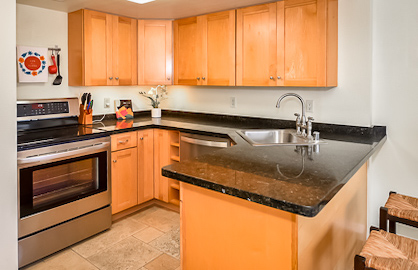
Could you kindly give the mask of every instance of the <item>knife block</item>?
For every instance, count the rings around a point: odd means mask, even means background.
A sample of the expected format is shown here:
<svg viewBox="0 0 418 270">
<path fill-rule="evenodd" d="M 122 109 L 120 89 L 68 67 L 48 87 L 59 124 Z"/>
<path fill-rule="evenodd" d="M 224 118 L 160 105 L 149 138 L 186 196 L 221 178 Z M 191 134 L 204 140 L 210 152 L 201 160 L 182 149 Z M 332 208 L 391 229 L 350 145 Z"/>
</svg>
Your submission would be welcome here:
<svg viewBox="0 0 418 270">
<path fill-rule="evenodd" d="M 85 110 L 83 105 L 81 103 L 79 108 L 80 112 L 78 119 L 79 124 L 83 124 L 84 125 L 88 124 L 92 124 L 92 109 L 86 110 Z"/>
</svg>

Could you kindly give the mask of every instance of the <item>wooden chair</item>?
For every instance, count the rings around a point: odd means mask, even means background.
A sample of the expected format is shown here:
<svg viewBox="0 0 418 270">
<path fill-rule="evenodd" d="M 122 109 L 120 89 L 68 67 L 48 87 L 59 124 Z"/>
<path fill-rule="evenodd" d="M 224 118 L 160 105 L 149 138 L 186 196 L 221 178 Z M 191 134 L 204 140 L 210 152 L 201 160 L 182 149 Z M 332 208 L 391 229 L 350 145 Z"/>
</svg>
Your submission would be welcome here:
<svg viewBox="0 0 418 270">
<path fill-rule="evenodd" d="M 396 233 L 396 222 L 404 224 L 418 228 L 418 199 L 413 197 L 402 195 L 395 192 L 390 192 L 389 197 L 384 207 L 380 207 L 380 229 L 387 231 L 387 225 L 389 221 L 389 232 Z"/>
<path fill-rule="evenodd" d="M 402 270 L 418 270 L 418 241 L 387 232 L 384 230 L 380 230 L 376 228 L 371 228 L 370 235 L 363 248 L 360 254 L 355 256 L 354 265 L 354 270 L 387 270 L 391 269 Z"/>
</svg>

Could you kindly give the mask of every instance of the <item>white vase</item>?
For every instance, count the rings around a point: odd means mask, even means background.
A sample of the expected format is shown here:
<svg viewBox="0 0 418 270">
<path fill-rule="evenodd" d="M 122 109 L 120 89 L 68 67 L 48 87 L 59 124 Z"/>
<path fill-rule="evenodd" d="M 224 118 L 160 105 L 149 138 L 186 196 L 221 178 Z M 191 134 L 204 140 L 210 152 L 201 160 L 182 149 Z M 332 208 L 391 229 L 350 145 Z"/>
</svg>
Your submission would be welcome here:
<svg viewBox="0 0 418 270">
<path fill-rule="evenodd" d="M 154 118 L 160 118 L 161 116 L 161 108 L 153 108 L 151 111 L 151 116 Z"/>
</svg>

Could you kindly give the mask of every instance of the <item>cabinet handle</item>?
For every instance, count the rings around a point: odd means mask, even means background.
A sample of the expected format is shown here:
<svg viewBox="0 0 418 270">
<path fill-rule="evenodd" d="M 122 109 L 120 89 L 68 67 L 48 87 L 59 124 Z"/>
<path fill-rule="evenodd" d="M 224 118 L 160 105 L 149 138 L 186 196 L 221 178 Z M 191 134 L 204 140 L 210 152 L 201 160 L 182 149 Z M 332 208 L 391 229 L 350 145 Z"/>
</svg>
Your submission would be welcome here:
<svg viewBox="0 0 418 270">
<path fill-rule="evenodd" d="M 140 140 L 143 140 L 143 137 L 141 137 Z"/>
<path fill-rule="evenodd" d="M 114 77 L 109 77 L 109 80 L 112 80 L 113 78 Z"/>
<path fill-rule="evenodd" d="M 205 77 L 202 77 L 203 80 L 205 80 Z"/>
<path fill-rule="evenodd" d="M 277 76 L 277 80 L 278 78 L 280 81 L 281 77 L 282 76 Z"/>
<path fill-rule="evenodd" d="M 118 160 L 113 160 L 114 163 L 118 162 L 116 161 Z"/>
<path fill-rule="evenodd" d="M 270 80 L 273 80 L 275 78 L 272 76 L 270 76 Z"/>
<path fill-rule="evenodd" d="M 170 77 L 168 77 L 167 79 L 169 82 L 170 78 Z"/>
<path fill-rule="evenodd" d="M 125 141 L 118 141 L 119 144 L 125 144 L 130 140 L 126 139 Z"/>
<path fill-rule="evenodd" d="M 197 80 L 200 80 L 200 77 L 197 77 Z"/>
<path fill-rule="evenodd" d="M 117 80 L 119 80 L 119 77 L 114 78 Z"/>
</svg>

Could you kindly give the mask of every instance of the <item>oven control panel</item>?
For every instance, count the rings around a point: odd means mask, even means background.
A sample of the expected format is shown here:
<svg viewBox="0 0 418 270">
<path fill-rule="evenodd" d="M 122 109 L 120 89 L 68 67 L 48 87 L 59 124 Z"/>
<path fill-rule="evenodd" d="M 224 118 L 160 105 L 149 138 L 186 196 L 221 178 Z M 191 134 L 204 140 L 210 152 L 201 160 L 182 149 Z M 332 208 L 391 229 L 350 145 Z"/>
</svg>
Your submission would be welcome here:
<svg viewBox="0 0 418 270">
<path fill-rule="evenodd" d="M 37 103 L 17 104 L 17 117 L 37 116 L 44 115 L 58 114 L 69 113 L 69 105 L 67 101 L 63 101 L 65 102 L 55 102 Z"/>
</svg>

